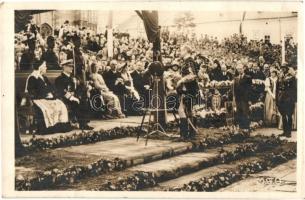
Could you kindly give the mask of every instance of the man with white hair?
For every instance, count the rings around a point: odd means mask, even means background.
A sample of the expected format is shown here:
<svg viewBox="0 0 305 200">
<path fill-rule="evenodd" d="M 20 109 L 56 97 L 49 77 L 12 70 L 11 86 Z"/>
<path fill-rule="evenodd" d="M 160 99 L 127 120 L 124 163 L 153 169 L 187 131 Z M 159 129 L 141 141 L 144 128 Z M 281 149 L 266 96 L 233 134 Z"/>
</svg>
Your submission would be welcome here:
<svg viewBox="0 0 305 200">
<path fill-rule="evenodd" d="M 250 99 L 251 85 L 252 81 L 250 76 L 247 73 L 246 75 L 244 67 L 240 62 L 236 67 L 238 74 L 234 79 L 234 99 L 236 107 L 236 118 L 235 116 L 236 121 L 239 126 L 240 129 L 244 132 L 249 133 L 250 124 L 249 119 L 249 113 Z"/>
</svg>

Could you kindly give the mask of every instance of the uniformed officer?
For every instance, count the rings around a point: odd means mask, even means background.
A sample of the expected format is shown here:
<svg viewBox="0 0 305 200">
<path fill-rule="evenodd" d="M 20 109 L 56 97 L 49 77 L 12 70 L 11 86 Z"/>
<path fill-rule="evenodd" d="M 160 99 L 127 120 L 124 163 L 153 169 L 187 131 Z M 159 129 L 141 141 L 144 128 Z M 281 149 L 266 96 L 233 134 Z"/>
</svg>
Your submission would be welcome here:
<svg viewBox="0 0 305 200">
<path fill-rule="evenodd" d="M 281 71 L 279 79 L 277 83 L 276 92 L 276 101 L 278 108 L 279 111 L 282 117 L 283 129 L 283 131 L 282 136 L 289 137 L 291 137 L 292 125 L 292 116 L 295 108 L 295 104 L 297 100 L 297 82 L 295 76 L 295 72 L 293 68 L 292 67 L 286 68 L 288 67 L 284 67 Z"/>
<path fill-rule="evenodd" d="M 186 46 L 181 47 L 181 54 L 183 62 L 181 69 L 181 74 L 182 78 L 177 83 L 177 92 L 179 96 L 179 106 L 178 111 L 180 119 L 180 134 L 181 138 L 186 139 L 193 138 L 197 132 L 196 125 L 196 120 L 192 113 L 193 107 L 196 102 L 199 89 L 197 81 L 197 72 L 194 60 L 191 56 L 191 47 L 184 45 Z"/>
<path fill-rule="evenodd" d="M 82 88 L 80 87 L 79 86 L 79 80 L 73 76 L 73 60 L 66 60 L 61 64 L 63 68 L 63 71 L 60 76 L 55 79 L 55 84 L 58 97 L 63 100 L 63 101 L 71 112 L 70 113 L 70 118 L 72 121 L 75 120 L 79 123 L 79 128 L 83 130 L 92 130 L 93 128 L 87 125 L 89 121 L 88 116 L 89 106 L 88 99 L 83 94 Z"/>
</svg>

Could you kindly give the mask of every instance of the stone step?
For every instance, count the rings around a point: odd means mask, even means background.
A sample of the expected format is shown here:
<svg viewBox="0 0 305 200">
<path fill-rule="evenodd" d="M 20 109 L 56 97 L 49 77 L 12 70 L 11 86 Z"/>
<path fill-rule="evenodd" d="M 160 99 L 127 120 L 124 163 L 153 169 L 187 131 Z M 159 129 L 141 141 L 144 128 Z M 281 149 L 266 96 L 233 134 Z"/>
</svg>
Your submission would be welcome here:
<svg viewBox="0 0 305 200">
<path fill-rule="evenodd" d="M 16 178 L 22 186 L 24 182 L 43 181 L 49 178 L 48 183 L 56 185 L 58 181 L 52 181 L 53 178 L 67 173 L 66 177 L 74 182 L 75 177 L 79 177 L 75 170 L 78 173 L 82 173 L 82 178 L 95 174 L 103 173 L 103 169 L 99 168 L 104 167 L 105 163 L 113 166 L 107 166 L 107 170 L 120 170 L 128 167 L 169 157 L 183 153 L 188 152 L 192 150 L 192 142 L 175 142 L 168 140 L 160 140 L 150 139 L 146 147 L 145 144 L 145 140 L 141 140 L 137 141 L 135 137 L 129 137 L 118 139 L 77 146 L 73 146 L 62 148 L 51 149 L 44 151 L 32 153 L 33 154 L 27 156 L 16 158 L 15 163 L 16 168 L 15 170 Z M 112 165 L 120 162 L 122 166 L 118 168 Z M 42 184 L 37 183 L 36 185 L 41 189 Z M 27 189 L 34 187 L 32 183 Z M 71 182 L 70 180 L 63 182 Z M 52 187 L 49 184 L 48 187 Z"/>
<path fill-rule="evenodd" d="M 180 191 L 183 187 L 182 191 L 193 191 L 192 189 L 186 190 L 185 185 L 195 185 L 196 181 L 200 182 L 199 181 L 203 179 L 212 179 L 212 177 L 218 174 L 227 174 L 228 172 L 232 172 L 238 174 L 239 166 L 248 163 L 267 162 L 269 161 L 264 160 L 264 155 L 271 154 L 276 154 L 287 151 L 288 152 L 293 149 L 294 152 L 296 148 L 289 144 L 284 144 L 283 146 L 277 147 L 275 149 L 264 152 L 258 153 L 254 156 L 249 157 L 234 161 L 227 164 L 222 164 L 205 168 L 201 170 L 158 183 L 158 185 L 154 187 L 143 189 L 149 191 L 169 191 L 167 190 Z M 255 172 L 251 173 L 246 176 L 240 176 L 237 180 L 232 180 L 233 184 L 219 190 L 219 191 L 232 192 L 243 192 L 264 191 L 268 191 L 264 186 L 266 187 L 265 183 L 259 182 L 261 177 L 273 177 L 273 182 L 282 180 L 282 182 L 276 184 L 285 184 L 281 190 L 286 191 L 296 190 L 295 180 L 296 181 L 295 171 L 296 169 L 295 160 L 291 160 L 288 164 L 279 166 L 275 169 L 268 170 L 257 174 Z M 275 190 L 274 184 L 270 184 L 268 188 Z M 277 165 L 279 163 L 273 163 L 273 165 L 269 166 L 271 168 Z"/>
<path fill-rule="evenodd" d="M 176 177 L 189 172 L 198 170 L 198 169 L 207 167 L 211 165 L 216 164 L 218 160 L 219 153 L 221 149 L 225 151 L 232 152 L 238 147 L 238 144 L 230 144 L 224 146 L 206 150 L 205 152 L 193 152 L 184 154 L 161 160 L 145 164 L 138 165 L 130 168 L 129 170 L 134 172 L 141 171 L 152 173 L 154 174 L 156 178 L 160 180 L 169 179 L 173 177 Z"/>
<path fill-rule="evenodd" d="M 205 152 L 191 152 L 179 155 L 165 159 L 139 165 L 132 167 L 120 172 L 114 172 L 110 174 L 105 174 L 98 176 L 85 179 L 78 183 L 73 184 L 65 186 L 59 186 L 54 189 L 75 190 L 107 190 L 106 185 L 109 183 L 114 184 L 121 180 L 126 180 L 126 181 L 139 172 L 149 174 L 153 174 L 154 179 L 158 182 L 161 182 L 165 180 L 176 178 L 185 174 L 197 171 L 203 168 L 206 168 L 210 166 L 219 164 L 222 161 L 220 156 L 221 152 L 233 152 L 240 147 L 240 144 L 230 144 L 224 146 L 206 150 Z M 243 145 L 247 145 L 250 146 L 255 144 L 249 143 L 243 143 Z"/>
<path fill-rule="evenodd" d="M 198 153 L 194 153 L 189 155 L 185 155 L 184 160 L 196 159 L 195 165 L 200 166 L 201 160 L 209 159 L 210 155 L 216 156 L 217 152 L 220 148 L 215 148 L 223 145 L 225 143 L 232 143 L 232 148 L 238 145 L 231 142 L 238 142 L 242 143 L 242 140 L 228 140 L 224 142 L 218 142 L 224 139 L 216 139 L 223 136 L 216 133 L 212 139 L 202 140 L 204 145 L 199 145 L 193 142 L 179 142 L 171 140 L 164 140 L 150 139 L 146 147 L 145 141 L 141 138 L 138 142 L 135 137 L 130 137 L 106 141 L 83 145 L 52 149 L 35 153 L 21 158 L 16 158 L 16 190 L 29 190 L 33 189 L 40 190 L 45 188 L 50 188 L 57 185 L 70 184 L 87 177 L 98 176 L 102 174 L 107 174 L 112 171 L 119 171 L 137 165 L 167 158 L 197 150 L 203 153 L 197 159 Z M 245 139 L 249 143 L 256 143 L 259 141 L 266 140 L 269 138 L 256 137 Z M 188 166 L 188 163 L 184 162 L 184 166 L 180 167 L 189 170 L 198 170 L 192 165 Z M 214 148 L 207 152 L 202 152 L 214 146 Z M 156 164 L 153 168 L 159 168 Z M 219 141 L 215 143 L 210 141 Z M 211 132 L 206 133 L 211 135 Z"/>
</svg>

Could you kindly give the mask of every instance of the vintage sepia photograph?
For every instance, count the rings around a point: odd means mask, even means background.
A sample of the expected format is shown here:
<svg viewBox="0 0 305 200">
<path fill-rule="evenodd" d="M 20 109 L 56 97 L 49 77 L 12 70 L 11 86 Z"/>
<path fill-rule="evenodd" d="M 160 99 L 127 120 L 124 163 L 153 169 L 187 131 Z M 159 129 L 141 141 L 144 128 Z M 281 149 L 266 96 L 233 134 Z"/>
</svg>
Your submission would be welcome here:
<svg viewBox="0 0 305 200">
<path fill-rule="evenodd" d="M 300 13 L 296 10 L 279 11 L 243 10 L 238 11 L 226 9 L 214 11 L 159 9 L 107 9 L 17 9 L 13 10 L 14 24 L 10 24 L 14 32 L 13 62 L 14 66 L 14 102 L 10 102 L 14 109 L 14 168 L 9 168 L 14 174 L 14 191 L 123 191 L 164 192 L 170 193 L 181 192 L 197 193 L 212 192 L 222 193 L 231 192 L 264 192 L 292 194 L 297 192 L 298 179 L 297 159 L 303 152 L 297 152 L 299 113 L 297 104 L 299 49 L 299 27 Z"/>
</svg>

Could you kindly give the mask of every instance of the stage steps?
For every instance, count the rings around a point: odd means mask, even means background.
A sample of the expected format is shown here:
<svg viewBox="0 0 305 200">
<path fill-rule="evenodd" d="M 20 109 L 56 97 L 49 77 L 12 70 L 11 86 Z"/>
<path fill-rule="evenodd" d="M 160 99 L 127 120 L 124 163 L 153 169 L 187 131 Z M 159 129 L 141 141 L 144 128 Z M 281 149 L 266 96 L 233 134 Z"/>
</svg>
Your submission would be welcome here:
<svg viewBox="0 0 305 200">
<path fill-rule="evenodd" d="M 234 170 L 238 165 L 252 161 L 255 162 L 261 161 L 266 153 L 271 155 L 276 153 L 294 151 L 295 149 L 295 144 L 288 143 L 282 146 L 274 147 L 270 147 L 266 152 L 261 152 L 261 150 L 248 148 L 246 152 L 241 153 L 240 151 L 241 144 L 231 144 L 207 150 L 204 152 L 191 152 L 165 159 L 135 166 L 119 172 L 113 172 L 109 174 L 104 174 L 99 176 L 87 178 L 79 182 L 68 185 L 58 186 L 53 189 L 58 190 L 101 190 L 99 191 L 108 190 L 160 190 L 164 191 L 173 189 L 170 184 L 167 187 L 167 183 L 179 182 L 182 184 L 187 184 L 189 180 L 195 180 L 203 176 L 209 175 L 213 172 L 222 172 L 225 170 Z M 231 154 L 237 157 L 232 157 L 227 161 L 220 155 L 224 153 Z M 253 148 L 256 144 L 246 143 L 242 144 Z"/>
<path fill-rule="evenodd" d="M 233 160 L 239 159 L 239 157 L 231 158 L 234 154 L 241 154 L 241 157 L 250 156 L 257 151 L 263 152 L 274 148 L 284 142 L 274 137 L 255 136 L 233 139 L 220 139 L 224 135 L 220 133 L 215 133 L 207 139 L 204 136 L 196 141 L 180 142 L 182 141 L 149 139 L 147 147 L 143 138 L 137 141 L 135 137 L 129 137 L 83 145 L 52 149 L 34 153 L 20 158 L 16 158 L 16 190 L 42 190 L 65 189 L 71 190 L 80 188 L 87 190 L 103 190 L 106 188 L 104 182 L 107 181 L 107 184 L 116 184 L 118 177 L 123 180 L 129 177 L 142 172 L 153 176 L 157 184 L 167 180 L 176 178 L 214 165 L 218 165 L 222 162 L 229 162 L 225 158 L 220 157 L 228 154 L 229 158 Z M 246 146 L 248 153 L 240 151 Z M 260 148 L 254 147 L 260 144 Z M 43 181 L 43 184 L 37 181 Z"/>
</svg>

